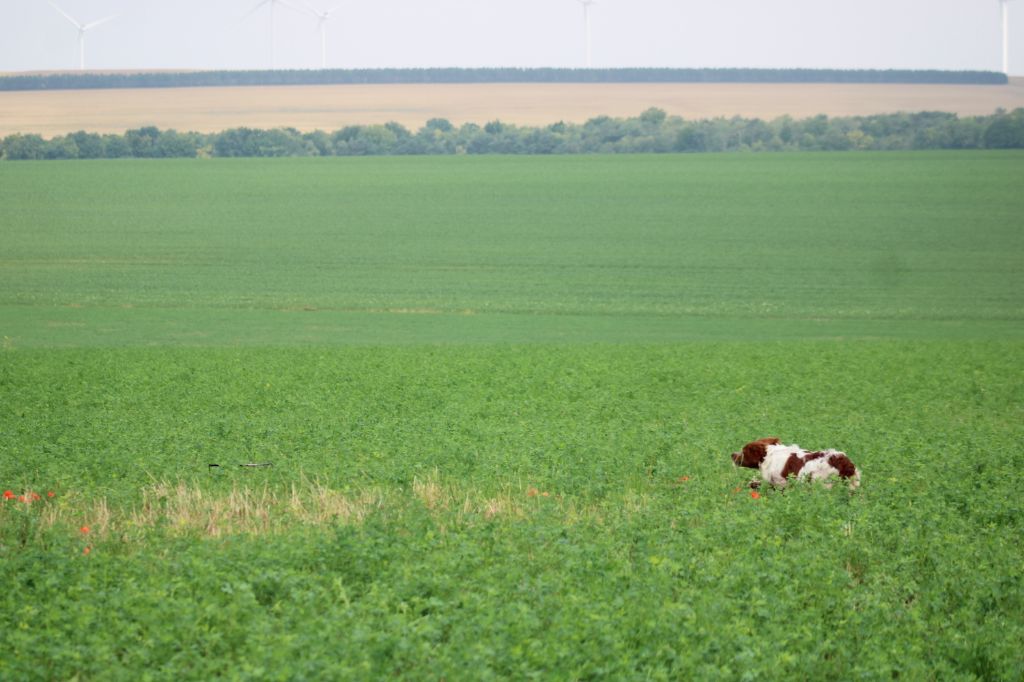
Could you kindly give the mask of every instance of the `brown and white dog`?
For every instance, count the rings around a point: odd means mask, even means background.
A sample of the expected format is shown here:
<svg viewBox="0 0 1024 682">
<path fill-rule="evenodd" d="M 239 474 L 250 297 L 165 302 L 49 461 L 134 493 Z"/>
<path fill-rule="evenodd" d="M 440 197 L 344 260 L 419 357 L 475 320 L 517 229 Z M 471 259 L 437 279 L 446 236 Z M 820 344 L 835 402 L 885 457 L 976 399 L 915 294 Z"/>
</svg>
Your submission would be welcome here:
<svg viewBox="0 0 1024 682">
<path fill-rule="evenodd" d="M 734 465 L 759 469 L 763 481 L 780 489 L 786 486 L 788 477 L 793 476 L 801 480 L 825 480 L 833 476 L 847 480 L 851 488 L 857 488 L 860 483 L 860 472 L 846 454 L 838 450 L 810 451 L 805 450 L 796 445 L 783 445 L 778 438 L 771 437 L 757 440 L 745 445 L 741 451 L 732 454 Z M 754 480 L 750 486 L 755 488 L 760 486 L 760 481 Z"/>
</svg>

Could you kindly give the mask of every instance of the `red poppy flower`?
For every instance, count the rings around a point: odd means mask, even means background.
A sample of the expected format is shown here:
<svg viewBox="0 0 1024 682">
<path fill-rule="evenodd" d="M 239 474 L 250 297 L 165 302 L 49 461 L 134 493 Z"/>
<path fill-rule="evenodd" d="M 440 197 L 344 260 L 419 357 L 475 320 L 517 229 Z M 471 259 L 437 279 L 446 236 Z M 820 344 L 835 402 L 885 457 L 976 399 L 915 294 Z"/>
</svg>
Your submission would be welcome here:
<svg viewBox="0 0 1024 682">
<path fill-rule="evenodd" d="M 56 493 L 52 491 L 47 492 L 47 496 L 48 498 L 52 498 L 55 497 Z"/>
<path fill-rule="evenodd" d="M 83 550 L 83 555 L 87 555 L 91 552 L 91 548 L 90 546 L 86 546 Z"/>
<path fill-rule="evenodd" d="M 690 480 L 690 476 L 685 475 L 678 477 L 677 481 L 681 483 L 686 482 Z"/>
<path fill-rule="evenodd" d="M 756 491 L 752 491 L 750 495 L 754 499 L 760 499 L 760 494 Z"/>
<path fill-rule="evenodd" d="M 7 499 L 12 499 L 15 497 L 14 493 L 10 490 L 5 490 L 3 494 L 3 498 L 6 500 Z"/>
<path fill-rule="evenodd" d="M 27 503 L 30 501 L 23 495 L 21 495 L 17 497 L 18 502 Z"/>
<path fill-rule="evenodd" d="M 31 500 L 34 501 L 39 501 L 41 498 L 39 494 L 34 492 L 32 493 L 31 494 Z"/>
<path fill-rule="evenodd" d="M 87 534 L 90 532 L 90 528 L 86 525 L 85 525 L 80 528 L 80 532 L 83 534 Z"/>
</svg>

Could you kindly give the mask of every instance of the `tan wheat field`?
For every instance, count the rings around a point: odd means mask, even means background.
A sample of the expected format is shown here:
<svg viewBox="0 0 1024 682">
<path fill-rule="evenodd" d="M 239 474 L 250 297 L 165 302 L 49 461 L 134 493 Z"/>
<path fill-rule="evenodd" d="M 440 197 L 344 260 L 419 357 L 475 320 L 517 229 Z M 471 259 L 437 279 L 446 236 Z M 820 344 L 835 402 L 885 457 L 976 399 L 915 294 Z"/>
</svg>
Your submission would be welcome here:
<svg viewBox="0 0 1024 682">
<path fill-rule="evenodd" d="M 966 115 L 986 115 L 1000 108 L 1024 107 L 1024 79 L 1018 78 L 1003 86 L 967 85 L 763 84 L 463 84 L 353 85 L 83 90 L 0 92 L 0 136 L 18 132 L 49 136 L 82 130 L 111 134 L 146 125 L 188 131 L 214 132 L 233 127 L 292 127 L 302 130 L 334 130 L 347 125 L 395 121 L 415 130 L 432 118 L 446 118 L 456 124 L 496 120 L 523 125 L 544 125 L 559 121 L 580 122 L 602 114 L 617 117 L 634 116 L 652 106 L 689 119 L 739 116 L 772 119 L 786 114 L 799 118 L 822 114 L 833 116 L 864 115 L 905 111 L 946 111 Z"/>
</svg>

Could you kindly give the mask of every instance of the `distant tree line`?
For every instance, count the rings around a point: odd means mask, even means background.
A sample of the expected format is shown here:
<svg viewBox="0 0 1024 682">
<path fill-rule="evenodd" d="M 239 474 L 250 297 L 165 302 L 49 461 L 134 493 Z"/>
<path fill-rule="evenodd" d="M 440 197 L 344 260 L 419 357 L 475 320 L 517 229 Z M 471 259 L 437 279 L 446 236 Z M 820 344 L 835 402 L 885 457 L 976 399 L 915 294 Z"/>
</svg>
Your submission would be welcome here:
<svg viewBox="0 0 1024 682">
<path fill-rule="evenodd" d="M 415 132 L 397 123 L 348 126 L 333 132 L 301 132 L 292 128 L 264 129 L 236 128 L 217 133 L 180 132 L 147 127 L 130 130 L 122 135 L 79 132 L 47 139 L 31 134 L 14 134 L 0 140 L 0 157 L 7 160 L 61 159 L 417 155 L 484 154 L 677 153 L 744 151 L 812 151 L 1024 148 L 1024 108 L 977 117 L 959 117 L 953 113 L 929 112 L 831 118 L 823 115 L 798 120 L 787 116 L 768 121 L 736 117 L 688 121 L 653 107 L 634 118 L 597 117 L 581 124 L 559 122 L 545 127 L 518 126 L 494 120 L 482 126 L 470 123 L 457 126 L 445 119 L 432 119 Z"/>
<path fill-rule="evenodd" d="M 987 71 L 779 69 L 689 69 L 667 68 L 569 69 L 565 68 L 452 68 L 396 69 L 346 69 L 235 71 L 73 73 L 24 74 L 0 77 L 0 90 L 33 90 L 131 88 L 206 87 L 276 85 L 488 83 L 806 83 L 1007 84 L 1006 74 Z"/>
</svg>

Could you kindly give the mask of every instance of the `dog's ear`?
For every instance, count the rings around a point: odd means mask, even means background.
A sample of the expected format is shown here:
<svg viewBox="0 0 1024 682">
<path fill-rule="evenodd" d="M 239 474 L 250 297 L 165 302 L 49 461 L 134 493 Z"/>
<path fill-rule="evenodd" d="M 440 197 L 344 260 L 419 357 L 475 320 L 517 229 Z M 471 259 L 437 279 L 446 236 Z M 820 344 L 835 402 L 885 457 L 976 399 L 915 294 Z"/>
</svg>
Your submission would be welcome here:
<svg viewBox="0 0 1024 682">
<path fill-rule="evenodd" d="M 765 458 L 767 453 L 767 445 L 778 444 L 779 440 L 776 438 L 763 438 L 745 445 L 740 453 L 740 457 L 735 460 L 738 465 L 753 468 L 757 468 Z"/>
<path fill-rule="evenodd" d="M 855 476 L 857 472 L 856 468 L 852 461 L 843 453 L 839 453 L 830 456 L 828 460 L 829 464 L 835 468 L 839 473 L 840 478 L 851 478 Z"/>
</svg>

